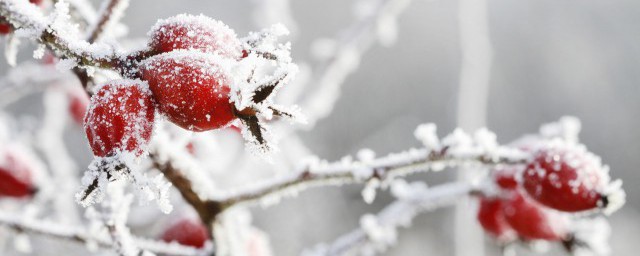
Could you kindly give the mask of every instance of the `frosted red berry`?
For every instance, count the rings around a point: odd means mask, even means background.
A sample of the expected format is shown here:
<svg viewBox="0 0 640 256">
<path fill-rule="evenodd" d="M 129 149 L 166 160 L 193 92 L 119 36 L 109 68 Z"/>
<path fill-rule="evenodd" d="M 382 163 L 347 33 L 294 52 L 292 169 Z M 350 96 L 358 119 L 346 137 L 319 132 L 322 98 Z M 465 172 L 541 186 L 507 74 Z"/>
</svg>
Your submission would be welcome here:
<svg viewBox="0 0 640 256">
<path fill-rule="evenodd" d="M 160 111 L 172 122 L 185 129 L 196 131 L 203 131 L 215 129 L 226 126 L 235 119 L 234 108 L 230 100 L 230 79 L 219 63 L 220 58 L 216 56 L 189 51 L 173 52 L 148 58 L 142 66 L 142 78 L 147 81 L 159 106 Z"/>
<path fill-rule="evenodd" d="M 558 213 L 548 209 L 523 195 L 519 190 L 515 190 L 508 198 L 503 199 L 502 208 L 505 219 L 509 226 L 515 230 L 519 237 L 525 240 L 529 240 L 538 239 L 552 241 L 559 241 L 564 239 L 567 235 L 565 218 Z"/>
<path fill-rule="evenodd" d="M 32 171 L 28 162 L 13 151 L 4 151 L 0 157 L 0 196 L 13 197 L 21 198 L 30 196 L 34 193 L 35 189 L 31 179 Z"/>
<path fill-rule="evenodd" d="M 68 110 L 71 117 L 77 124 L 82 124 L 90 102 L 88 95 L 83 90 L 77 89 L 77 90 L 73 89 L 68 91 L 67 95 L 69 99 L 69 105 Z M 73 87 L 76 88 L 78 87 Z"/>
<path fill-rule="evenodd" d="M 214 54 L 229 58 L 237 59 L 242 57 L 243 53 L 240 41 L 234 31 L 222 22 L 210 18 L 203 15 L 193 15 L 181 14 L 158 22 L 149 33 L 151 39 L 150 46 L 152 50 L 160 53 L 164 53 L 179 49 L 188 50 L 197 50 L 203 52 Z"/>
<path fill-rule="evenodd" d="M 486 232 L 500 242 L 508 242 L 516 239 L 516 232 L 510 227 L 504 215 L 503 208 L 504 202 L 499 198 L 493 198 L 481 197 L 477 217 L 478 221 Z"/>
<path fill-rule="evenodd" d="M 557 143 L 542 147 L 535 153 L 533 161 L 528 164 L 523 174 L 523 186 L 532 198 L 544 205 L 557 210 L 569 212 L 575 212 L 593 209 L 604 205 L 602 192 L 610 178 L 605 168 L 601 164 L 598 158 L 579 146 Z"/>
<path fill-rule="evenodd" d="M 205 226 L 201 223 L 194 220 L 184 219 L 177 222 L 172 225 L 164 232 L 162 236 L 162 240 L 169 242 L 176 242 L 180 244 L 194 247 L 199 248 L 203 248 L 209 238 L 208 232 Z"/>
<path fill-rule="evenodd" d="M 94 155 L 101 157 L 110 156 L 123 151 L 132 152 L 139 156 L 144 153 L 144 149 L 151 137 L 153 128 L 155 113 L 155 105 L 150 92 L 145 84 L 140 81 L 129 81 L 121 80 L 111 82 L 101 87 L 96 94 L 92 97 L 90 107 L 84 119 L 85 130 Z"/>
</svg>

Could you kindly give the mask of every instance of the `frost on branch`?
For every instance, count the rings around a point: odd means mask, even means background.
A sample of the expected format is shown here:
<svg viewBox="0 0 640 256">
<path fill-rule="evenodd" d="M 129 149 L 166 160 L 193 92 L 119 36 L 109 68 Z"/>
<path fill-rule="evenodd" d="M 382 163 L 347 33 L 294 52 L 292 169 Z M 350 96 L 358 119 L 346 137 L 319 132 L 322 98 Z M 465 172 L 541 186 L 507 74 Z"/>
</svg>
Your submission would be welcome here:
<svg viewBox="0 0 640 256">
<path fill-rule="evenodd" d="M 96 203 L 102 202 L 107 192 L 107 188 L 110 182 L 125 180 L 130 182 L 133 186 L 134 191 L 141 202 L 146 202 L 155 200 L 162 212 L 167 213 L 171 212 L 173 208 L 169 201 L 169 189 L 172 185 L 164 180 L 161 174 L 153 178 L 149 178 L 146 174 L 141 172 L 140 168 L 134 155 L 122 153 L 113 157 L 97 158 L 92 162 L 82 179 L 82 190 L 76 194 L 76 200 L 84 207 L 90 206 Z"/>
</svg>

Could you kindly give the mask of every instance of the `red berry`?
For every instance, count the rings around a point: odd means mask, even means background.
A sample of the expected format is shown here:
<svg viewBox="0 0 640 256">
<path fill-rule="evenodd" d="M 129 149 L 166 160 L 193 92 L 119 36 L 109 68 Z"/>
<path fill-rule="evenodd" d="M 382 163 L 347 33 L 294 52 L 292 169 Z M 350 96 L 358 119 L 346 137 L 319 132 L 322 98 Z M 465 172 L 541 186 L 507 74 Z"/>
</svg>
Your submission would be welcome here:
<svg viewBox="0 0 640 256">
<path fill-rule="evenodd" d="M 196 50 L 209 53 L 214 53 L 224 57 L 236 59 L 240 58 L 243 54 L 241 44 L 234 31 L 222 22 L 210 18 L 203 15 L 196 16 L 192 15 L 182 14 L 158 22 L 149 33 L 151 38 L 150 47 L 157 52 L 162 53 L 180 49 L 189 50 Z"/>
<path fill-rule="evenodd" d="M 212 55 L 189 51 L 176 51 L 155 56 L 145 61 L 142 66 L 142 78 L 147 81 L 162 113 L 166 115 L 170 121 L 183 128 L 194 131 L 205 131 L 224 127 L 236 118 L 233 105 L 230 101 L 230 80 L 218 62 L 220 58 Z"/>
<path fill-rule="evenodd" d="M 511 228 L 507 222 L 502 209 L 504 202 L 499 198 L 492 198 L 480 197 L 480 204 L 477 216 L 479 222 L 485 231 L 501 242 L 508 242 L 516 239 L 516 232 Z"/>
<path fill-rule="evenodd" d="M 0 35 L 4 35 L 8 34 L 12 32 L 12 28 L 11 25 L 5 22 L 0 22 Z"/>
<path fill-rule="evenodd" d="M 505 167 L 499 167 L 493 170 L 493 177 L 497 185 L 501 188 L 507 190 L 512 190 L 516 189 L 519 185 L 517 178 L 517 176 L 520 172 L 519 168 L 515 166 L 507 166 Z"/>
<path fill-rule="evenodd" d="M 193 220 L 188 219 L 184 219 L 172 225 L 164 232 L 162 236 L 162 240 L 169 242 L 175 241 L 180 244 L 200 248 L 204 247 L 205 243 L 209 238 L 208 232 L 205 226 L 201 223 Z"/>
<path fill-rule="evenodd" d="M 148 143 L 152 133 L 155 113 L 155 106 L 150 92 L 142 81 L 129 81 L 121 80 L 111 82 L 101 87 L 97 93 L 92 97 L 90 107 L 84 120 L 86 133 L 94 155 L 101 157 L 110 156 L 122 151 L 132 152 L 139 156 L 144 153 L 144 148 Z"/>
<path fill-rule="evenodd" d="M 69 112 L 73 120 L 78 124 L 83 124 L 83 120 L 85 116 L 90 100 L 88 96 L 84 90 L 78 89 L 73 89 L 68 91 L 69 103 Z M 73 88 L 79 88 L 78 86 Z"/>
<path fill-rule="evenodd" d="M 43 0 L 29 0 L 29 2 L 39 6 L 42 4 Z"/>
<path fill-rule="evenodd" d="M 519 237 L 526 240 L 535 239 L 539 239 L 551 241 L 558 241 L 564 239 L 567 233 L 565 229 L 566 221 L 563 216 L 538 204 L 534 201 L 524 196 L 520 191 L 516 190 L 511 194 L 509 198 L 504 199 L 502 206 L 503 213 L 507 222 L 517 233 Z"/>
<path fill-rule="evenodd" d="M 608 172 L 601 164 L 598 158 L 586 151 L 584 147 L 554 142 L 541 148 L 535 153 L 533 161 L 527 166 L 523 175 L 523 186 L 530 196 L 542 204 L 557 210 L 569 212 L 575 212 L 593 209 L 604 204 L 606 200 L 601 194 L 609 180 Z"/>
<path fill-rule="evenodd" d="M 32 171 L 28 162 L 13 151 L 4 151 L 0 161 L 0 196 L 15 197 L 24 197 L 31 196 L 35 190 L 32 183 L 31 176 Z"/>
</svg>

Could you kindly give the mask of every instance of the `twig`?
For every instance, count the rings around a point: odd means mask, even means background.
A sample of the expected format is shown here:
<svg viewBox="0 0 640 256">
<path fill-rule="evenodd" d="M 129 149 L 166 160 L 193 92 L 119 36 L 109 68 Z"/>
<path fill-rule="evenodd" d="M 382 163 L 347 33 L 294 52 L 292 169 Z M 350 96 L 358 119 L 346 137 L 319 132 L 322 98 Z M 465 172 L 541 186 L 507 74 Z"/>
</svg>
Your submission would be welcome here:
<svg viewBox="0 0 640 256">
<path fill-rule="evenodd" d="M 240 204 L 252 203 L 259 201 L 264 204 L 268 204 L 278 200 L 280 196 L 294 195 L 305 189 L 322 185 L 336 185 L 352 183 L 363 183 L 375 179 L 383 180 L 392 177 L 401 176 L 446 166 L 458 166 L 470 164 L 488 165 L 503 164 L 520 164 L 526 162 L 526 156 L 514 156 L 511 152 L 500 155 L 489 156 L 487 152 L 471 151 L 462 154 L 452 153 L 446 149 L 440 150 L 416 149 L 391 155 L 368 162 L 339 162 L 328 164 L 309 165 L 289 175 L 274 178 L 268 181 L 224 194 L 219 194 L 211 200 L 218 202 L 225 208 Z"/>
<path fill-rule="evenodd" d="M 163 173 L 166 179 L 170 181 L 174 187 L 178 190 L 187 203 L 188 203 L 195 209 L 204 224 L 212 224 L 215 218 L 222 210 L 221 206 L 216 202 L 201 199 L 199 195 L 194 190 L 191 181 L 183 175 L 181 171 L 174 167 L 170 161 L 162 162 L 154 152 L 151 152 L 150 157 L 153 163 L 153 167 L 157 169 Z M 211 225 L 207 225 L 207 229 L 211 229 Z"/>
<path fill-rule="evenodd" d="M 348 75 L 354 72 L 356 68 L 354 58 L 360 59 L 362 54 L 368 50 L 374 44 L 376 39 L 375 30 L 380 18 L 384 16 L 391 19 L 399 16 L 411 0 L 376 0 L 375 9 L 372 13 L 356 22 L 346 29 L 337 40 L 338 45 L 332 56 L 320 64 L 314 71 L 314 76 L 310 81 L 311 84 L 306 87 L 313 91 L 305 93 L 306 97 L 300 101 L 301 108 L 305 110 L 310 125 L 314 125 L 318 120 L 328 116 L 331 112 L 335 103 L 339 96 L 340 87 Z M 390 8 L 399 5 L 403 6 L 399 8 Z"/>
<path fill-rule="evenodd" d="M 377 214 L 375 216 L 375 225 L 392 233 L 399 227 L 404 226 L 419 214 L 455 204 L 458 200 L 467 196 L 474 191 L 474 187 L 466 183 L 449 183 L 430 188 L 420 193 L 413 194 L 410 198 L 399 199 L 390 204 Z M 319 245 L 311 255 L 354 255 L 357 250 L 369 245 L 374 246 L 374 250 L 382 250 L 391 244 L 393 241 L 378 240 L 379 238 L 371 235 L 366 231 L 366 227 L 361 227 L 340 237 L 335 240 L 328 246 Z"/>
<path fill-rule="evenodd" d="M 87 40 L 89 43 L 93 43 L 97 41 L 110 24 L 116 23 L 122 16 L 122 10 L 128 6 L 128 0 L 105 0 L 104 6 L 101 12 L 100 18 L 94 26 Z"/>
<path fill-rule="evenodd" d="M 59 239 L 68 240 L 81 243 L 95 243 L 97 246 L 105 248 L 113 248 L 113 243 L 108 237 L 92 237 L 86 230 L 73 226 L 67 226 L 43 220 L 24 219 L 19 216 L 11 215 L 0 211 L 0 225 L 7 227 L 16 231 L 46 236 Z M 153 252 L 166 255 L 182 255 L 187 256 L 206 255 L 208 251 L 197 249 L 192 247 L 180 245 L 175 243 L 167 243 L 158 241 L 154 241 L 142 238 L 134 238 L 136 244 L 142 249 Z"/>
</svg>

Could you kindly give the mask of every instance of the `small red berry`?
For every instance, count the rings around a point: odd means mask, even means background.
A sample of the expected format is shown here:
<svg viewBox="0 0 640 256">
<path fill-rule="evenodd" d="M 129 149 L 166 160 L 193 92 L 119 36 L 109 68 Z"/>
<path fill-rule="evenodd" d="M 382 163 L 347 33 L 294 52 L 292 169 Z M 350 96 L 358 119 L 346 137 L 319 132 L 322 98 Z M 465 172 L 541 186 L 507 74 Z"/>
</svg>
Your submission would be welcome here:
<svg viewBox="0 0 640 256">
<path fill-rule="evenodd" d="M 139 156 L 144 153 L 144 148 L 150 139 L 153 128 L 155 113 L 155 105 L 150 92 L 144 83 L 140 81 L 129 81 L 122 80 L 111 82 L 102 86 L 92 98 L 90 107 L 84 120 L 86 133 L 94 155 L 101 157 L 110 156 L 122 151 L 132 152 Z"/>
<path fill-rule="evenodd" d="M 69 98 L 69 112 L 73 120 L 78 124 L 83 124 L 83 121 L 90 102 L 90 100 L 87 94 L 84 90 L 78 89 L 69 90 L 67 94 Z M 78 88 L 77 86 L 73 88 Z"/>
<path fill-rule="evenodd" d="M 170 121 L 183 128 L 194 131 L 205 131 L 224 127 L 236 118 L 233 105 L 230 101 L 230 80 L 218 62 L 220 58 L 212 55 L 189 51 L 176 51 L 155 56 L 146 60 L 141 67 L 143 80 L 147 80 L 162 113 L 166 115 Z"/>
<path fill-rule="evenodd" d="M 544 205 L 560 211 L 573 212 L 583 211 L 605 206 L 606 200 L 602 193 L 610 179 L 606 170 L 601 164 L 598 158 L 584 149 L 585 147 L 554 142 L 546 146 L 542 147 L 535 153 L 533 161 L 528 164 L 523 175 L 523 185 L 525 189 L 532 198 Z"/>
<path fill-rule="evenodd" d="M 5 22 L 0 22 L 0 35 L 4 35 L 8 34 L 12 32 L 12 28 L 11 25 Z"/>
<path fill-rule="evenodd" d="M 20 155 L 12 151 L 6 151 L 2 153 L 2 157 L 0 161 L 0 196 L 15 197 L 27 197 L 32 195 L 35 191 L 31 178 L 32 172 L 31 168 L 26 160 L 20 157 Z"/>
<path fill-rule="evenodd" d="M 510 227 L 503 213 L 503 206 L 504 202 L 499 198 L 493 198 L 481 197 L 477 218 L 484 230 L 495 238 L 500 242 L 507 242 L 515 240 L 516 236 L 516 232 Z"/>
<path fill-rule="evenodd" d="M 537 239 L 552 241 L 556 241 L 563 240 L 567 235 L 565 219 L 561 214 L 545 208 L 534 201 L 524 196 L 520 191 L 516 190 L 508 198 L 504 199 L 502 206 L 503 213 L 508 224 L 512 228 L 516 231 L 519 237 L 526 240 Z"/>
<path fill-rule="evenodd" d="M 508 190 L 514 190 L 520 185 L 517 179 L 518 174 L 520 173 L 520 169 L 515 166 L 508 166 L 504 167 L 499 167 L 493 170 L 493 177 L 496 183 L 501 189 Z"/>
<path fill-rule="evenodd" d="M 222 22 L 210 18 L 203 15 L 194 16 L 194 15 L 181 14 L 158 22 L 149 33 L 151 39 L 150 46 L 155 52 L 164 53 L 179 49 L 188 50 L 197 50 L 203 52 L 217 54 L 224 57 L 236 59 L 240 58 L 243 54 L 241 44 L 234 31 Z"/>
<path fill-rule="evenodd" d="M 204 247 L 206 242 L 209 238 L 208 232 L 205 226 L 201 223 L 194 220 L 187 219 L 183 219 L 172 225 L 164 232 L 161 239 L 167 242 L 171 242 L 175 241 L 180 244 L 200 248 Z"/>
</svg>

